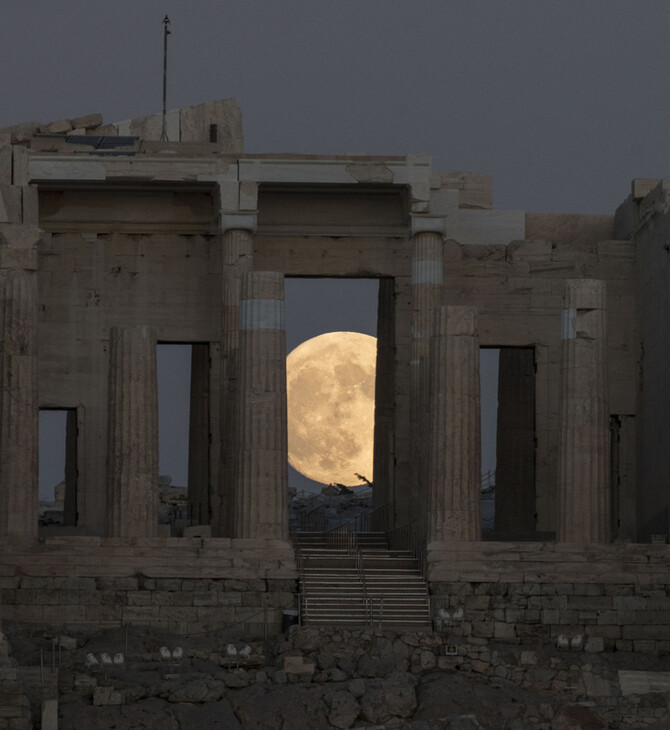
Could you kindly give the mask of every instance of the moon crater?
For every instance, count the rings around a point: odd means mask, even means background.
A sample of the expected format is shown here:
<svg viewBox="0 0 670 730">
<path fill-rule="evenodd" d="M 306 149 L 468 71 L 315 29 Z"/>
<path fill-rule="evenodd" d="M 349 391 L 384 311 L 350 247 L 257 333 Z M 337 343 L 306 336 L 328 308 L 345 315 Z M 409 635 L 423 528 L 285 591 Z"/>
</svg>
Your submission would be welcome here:
<svg viewBox="0 0 670 730">
<path fill-rule="evenodd" d="M 357 332 L 331 332 L 306 340 L 287 356 L 288 450 L 290 465 L 308 478 L 325 484 L 335 482 L 350 485 L 358 484 L 357 472 L 372 481 L 373 474 L 374 406 L 377 338 Z"/>
</svg>

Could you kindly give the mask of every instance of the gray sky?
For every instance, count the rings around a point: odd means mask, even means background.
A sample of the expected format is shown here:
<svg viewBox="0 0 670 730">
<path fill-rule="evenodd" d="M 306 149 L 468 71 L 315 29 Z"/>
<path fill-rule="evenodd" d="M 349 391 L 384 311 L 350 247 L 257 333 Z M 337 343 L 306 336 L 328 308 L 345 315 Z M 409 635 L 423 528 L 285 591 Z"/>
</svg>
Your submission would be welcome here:
<svg viewBox="0 0 670 730">
<path fill-rule="evenodd" d="M 0 126 L 33 120 L 47 122 L 98 111 L 110 122 L 160 111 L 162 87 L 162 18 L 170 15 L 168 106 L 172 108 L 233 96 L 242 108 L 246 152 L 405 154 L 409 152 L 428 152 L 436 169 L 469 170 L 494 176 L 494 207 L 539 212 L 611 213 L 627 195 L 632 177 L 662 177 L 670 173 L 670 147 L 667 143 L 670 111 L 670 3 L 659 0 L 364 0 L 199 0 L 191 3 L 175 0 L 3 0 L 0 27 Z M 315 324 L 304 319 L 305 331 Z"/>
</svg>

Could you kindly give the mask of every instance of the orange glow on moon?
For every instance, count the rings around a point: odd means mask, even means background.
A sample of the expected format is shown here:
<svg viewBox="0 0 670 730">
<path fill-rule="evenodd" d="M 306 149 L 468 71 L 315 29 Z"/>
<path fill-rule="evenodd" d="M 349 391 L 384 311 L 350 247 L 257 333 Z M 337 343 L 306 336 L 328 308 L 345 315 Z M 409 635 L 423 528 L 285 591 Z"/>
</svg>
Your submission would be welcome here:
<svg viewBox="0 0 670 730">
<path fill-rule="evenodd" d="M 331 332 L 306 340 L 287 356 L 288 446 L 289 464 L 308 478 L 326 484 L 334 482 L 350 486 L 363 483 L 355 476 L 357 472 L 372 482 L 373 476 L 374 405 L 377 342 L 375 337 L 355 332 Z"/>
</svg>

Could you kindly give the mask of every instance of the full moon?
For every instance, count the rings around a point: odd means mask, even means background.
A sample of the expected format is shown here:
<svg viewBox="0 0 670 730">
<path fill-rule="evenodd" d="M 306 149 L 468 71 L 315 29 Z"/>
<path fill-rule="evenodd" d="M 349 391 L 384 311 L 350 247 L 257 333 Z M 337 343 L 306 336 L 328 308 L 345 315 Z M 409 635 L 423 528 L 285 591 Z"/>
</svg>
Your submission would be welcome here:
<svg viewBox="0 0 670 730">
<path fill-rule="evenodd" d="M 375 337 L 355 332 L 330 332 L 307 340 L 293 350 L 287 357 L 288 451 L 290 465 L 308 478 L 326 484 L 334 482 L 350 486 L 361 483 L 356 474 L 360 474 L 373 481 L 373 461 L 375 377 L 377 341 Z"/>
</svg>

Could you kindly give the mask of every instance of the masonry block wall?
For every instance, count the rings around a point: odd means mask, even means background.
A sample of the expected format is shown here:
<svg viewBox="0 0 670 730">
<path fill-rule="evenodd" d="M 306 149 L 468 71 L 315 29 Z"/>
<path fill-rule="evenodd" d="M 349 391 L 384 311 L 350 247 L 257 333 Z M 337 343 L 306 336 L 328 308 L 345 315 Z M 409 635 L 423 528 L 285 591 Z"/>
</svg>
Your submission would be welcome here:
<svg viewBox="0 0 670 730">
<path fill-rule="evenodd" d="M 444 606 L 451 614 L 458 608 L 463 609 L 463 618 L 446 624 L 445 629 L 457 637 L 474 637 L 514 643 L 540 644 L 549 643 L 555 646 L 560 635 L 569 638 L 582 637 L 582 648 L 593 651 L 631 651 L 653 654 L 667 654 L 670 650 L 670 609 L 669 558 L 667 549 L 661 545 L 582 545 L 522 543 L 465 543 L 448 545 L 435 543 L 429 546 L 429 573 L 434 613 Z"/>
<path fill-rule="evenodd" d="M 262 637 L 265 632 L 277 633 L 281 628 L 283 610 L 295 609 L 296 571 L 292 549 L 283 540 L 245 539 L 136 539 L 80 537 L 48 538 L 42 554 L 16 547 L 7 549 L 0 577 L 3 619 L 37 625 L 49 625 L 65 628 L 128 625 L 145 625 L 179 633 L 200 633 L 227 627 L 236 628 L 243 635 Z"/>
</svg>

